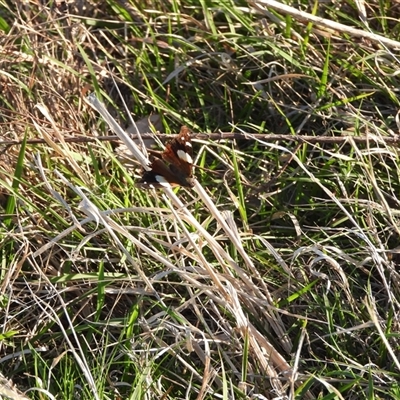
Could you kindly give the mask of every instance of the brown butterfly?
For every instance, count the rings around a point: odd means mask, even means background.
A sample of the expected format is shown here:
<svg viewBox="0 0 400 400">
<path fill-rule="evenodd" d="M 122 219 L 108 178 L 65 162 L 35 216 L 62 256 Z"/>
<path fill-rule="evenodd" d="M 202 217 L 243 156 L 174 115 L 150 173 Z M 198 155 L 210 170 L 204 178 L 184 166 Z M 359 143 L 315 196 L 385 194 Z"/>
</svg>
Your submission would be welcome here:
<svg viewBox="0 0 400 400">
<path fill-rule="evenodd" d="M 189 128 L 182 125 L 179 135 L 166 144 L 166 148 L 161 154 L 161 158 L 152 157 L 150 166 L 151 170 L 145 171 L 142 177 L 136 186 L 145 189 L 175 186 L 193 187 L 193 171 L 192 146 Z"/>
</svg>

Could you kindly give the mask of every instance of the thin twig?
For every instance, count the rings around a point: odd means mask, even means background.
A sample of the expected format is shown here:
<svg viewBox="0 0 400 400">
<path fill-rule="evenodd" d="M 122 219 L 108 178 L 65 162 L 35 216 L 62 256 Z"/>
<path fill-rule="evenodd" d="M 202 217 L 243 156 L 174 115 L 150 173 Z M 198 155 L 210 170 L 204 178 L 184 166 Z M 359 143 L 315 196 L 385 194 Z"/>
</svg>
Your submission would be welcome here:
<svg viewBox="0 0 400 400">
<path fill-rule="evenodd" d="M 320 136 L 298 135 L 274 134 L 259 134 L 232 132 L 222 132 L 220 133 L 196 133 L 192 134 L 192 138 L 196 140 L 210 140 L 214 141 L 225 140 L 263 140 L 269 142 L 279 142 L 290 141 L 302 143 L 308 143 L 313 144 L 318 143 L 341 144 L 351 141 L 358 143 L 379 142 L 387 144 L 396 144 L 400 142 L 400 135 L 385 137 L 373 135 L 363 136 Z M 120 141 L 117 135 L 103 136 L 95 137 L 83 136 L 65 137 L 64 141 L 70 143 L 92 143 L 98 141 Z M 140 135 L 144 139 L 156 136 L 162 141 L 169 140 L 175 136 L 167 134 L 154 134 L 146 133 Z M 5 140 L 0 142 L 0 146 L 10 146 L 22 144 L 23 140 Z M 39 139 L 28 139 L 26 144 L 45 144 L 46 140 L 37 138 Z M 139 135 L 129 135 L 133 140 L 137 139 Z M 58 139 L 53 138 L 54 143 L 59 143 Z"/>
</svg>

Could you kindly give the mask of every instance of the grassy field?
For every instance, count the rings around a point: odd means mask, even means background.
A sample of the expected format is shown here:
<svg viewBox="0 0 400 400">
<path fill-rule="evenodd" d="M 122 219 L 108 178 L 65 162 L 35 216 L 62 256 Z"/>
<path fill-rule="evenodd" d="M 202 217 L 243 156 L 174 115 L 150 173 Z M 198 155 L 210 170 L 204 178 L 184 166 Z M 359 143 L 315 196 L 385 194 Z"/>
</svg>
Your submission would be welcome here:
<svg viewBox="0 0 400 400">
<path fill-rule="evenodd" d="M 392 1 L 291 2 L 222 0 L 64 2 L 0 1 L 0 260 L 0 398 L 27 399 L 400 399 L 400 274 L 399 93 L 400 3 Z M 149 146 L 158 149 L 185 124 L 192 132 L 196 181 L 193 188 L 145 190 L 136 186 L 143 172 L 133 153 L 122 146 L 131 144 L 122 131 L 133 133 L 132 139 L 138 144 L 137 133 L 153 133 Z"/>
</svg>

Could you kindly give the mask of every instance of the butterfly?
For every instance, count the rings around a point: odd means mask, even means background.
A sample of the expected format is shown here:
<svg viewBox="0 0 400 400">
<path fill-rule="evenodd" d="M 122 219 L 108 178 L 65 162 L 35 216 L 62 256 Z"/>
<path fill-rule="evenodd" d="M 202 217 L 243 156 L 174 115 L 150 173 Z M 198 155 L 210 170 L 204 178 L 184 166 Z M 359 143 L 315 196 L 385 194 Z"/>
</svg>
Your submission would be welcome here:
<svg viewBox="0 0 400 400">
<path fill-rule="evenodd" d="M 161 154 L 161 158 L 154 157 L 151 159 L 150 170 L 144 172 L 140 180 L 135 186 L 145 189 L 165 187 L 176 186 L 191 187 L 194 185 L 193 178 L 193 161 L 192 156 L 193 152 L 189 128 L 182 125 L 179 135 L 166 144 L 165 150 Z"/>
</svg>

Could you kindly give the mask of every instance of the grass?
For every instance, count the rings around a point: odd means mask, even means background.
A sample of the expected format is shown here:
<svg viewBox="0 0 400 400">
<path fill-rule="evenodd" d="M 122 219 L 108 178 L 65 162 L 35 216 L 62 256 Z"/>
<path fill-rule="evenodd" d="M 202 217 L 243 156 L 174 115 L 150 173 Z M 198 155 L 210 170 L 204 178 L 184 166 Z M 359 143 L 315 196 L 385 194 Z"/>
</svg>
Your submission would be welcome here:
<svg viewBox="0 0 400 400">
<path fill-rule="evenodd" d="M 365 24 L 362 20 L 362 4 L 292 3 L 292 11 L 268 1 L 254 1 L 257 11 L 244 1 L 118 2 L 111 0 L 79 9 L 77 3 L 44 5 L 0 2 L 0 130 L 1 134 L 0 159 L 0 291 L 0 397 L 43 399 L 314 399 L 399 399 L 399 193 L 398 118 L 398 61 L 394 44 L 399 42 L 396 4 L 385 2 L 367 4 Z M 193 130 L 197 183 L 193 189 L 145 191 L 135 187 L 141 171 L 130 152 L 130 166 L 121 156 L 121 140 L 99 140 L 117 129 L 86 100 L 90 91 L 123 129 L 133 130 L 130 117 L 143 127 L 138 130 L 177 133 L 184 123 Z M 243 134 L 218 140 L 216 132 Z"/>
</svg>

